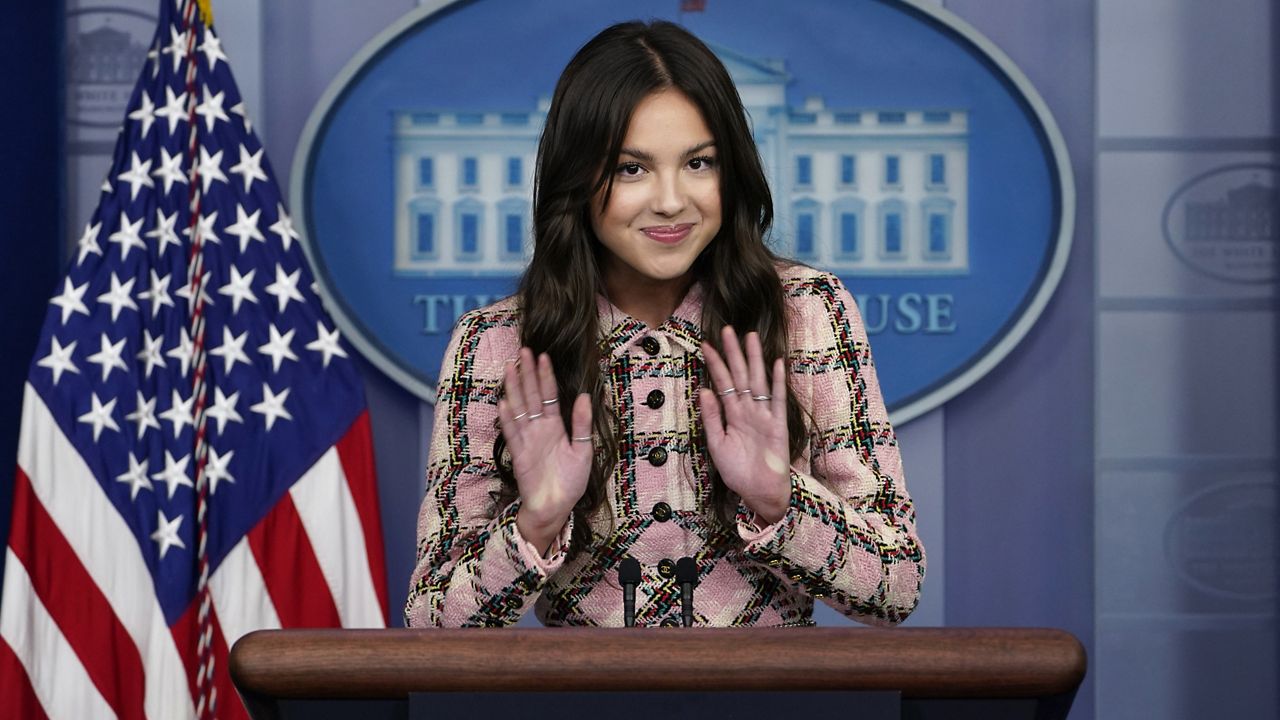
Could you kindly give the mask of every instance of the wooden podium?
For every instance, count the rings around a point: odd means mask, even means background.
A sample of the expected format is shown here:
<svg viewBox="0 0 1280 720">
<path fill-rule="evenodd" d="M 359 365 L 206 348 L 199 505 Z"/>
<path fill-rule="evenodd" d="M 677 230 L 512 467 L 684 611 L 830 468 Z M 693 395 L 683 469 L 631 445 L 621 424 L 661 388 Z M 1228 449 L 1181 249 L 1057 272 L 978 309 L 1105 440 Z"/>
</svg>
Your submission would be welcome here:
<svg viewBox="0 0 1280 720">
<path fill-rule="evenodd" d="M 319 700 L 339 709 L 331 717 L 389 718 L 482 717 L 518 710 L 522 718 L 604 716 L 617 720 L 632 717 L 767 717 L 776 708 L 793 709 L 792 716 L 831 712 L 844 717 L 941 718 L 1065 718 L 1086 669 L 1085 650 L 1075 637 L 1061 630 L 1013 628 L 859 628 L 725 629 L 703 628 L 605 629 L 566 628 L 476 629 L 452 630 L 284 630 L 251 632 L 236 643 L 230 655 L 230 673 L 251 715 L 258 719 L 324 715 Z"/>
</svg>

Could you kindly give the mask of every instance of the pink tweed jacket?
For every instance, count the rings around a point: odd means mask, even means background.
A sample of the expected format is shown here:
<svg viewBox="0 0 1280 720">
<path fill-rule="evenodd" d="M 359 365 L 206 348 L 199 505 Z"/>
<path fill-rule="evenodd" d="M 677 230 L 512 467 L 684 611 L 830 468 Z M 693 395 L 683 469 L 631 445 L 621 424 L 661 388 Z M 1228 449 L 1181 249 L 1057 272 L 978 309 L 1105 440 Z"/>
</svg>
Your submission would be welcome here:
<svg viewBox="0 0 1280 720">
<path fill-rule="evenodd" d="M 410 626 L 500 626 L 515 623 L 531 606 L 546 625 L 623 626 L 622 593 L 615 576 L 618 563 L 629 555 L 641 563 L 643 577 L 636 594 L 637 626 L 678 624 L 681 598 L 672 568 L 675 558 L 693 556 L 700 574 L 693 607 L 695 626 L 779 626 L 812 624 L 813 597 L 866 624 L 889 625 L 902 621 L 917 605 L 926 559 L 914 526 L 914 509 L 903 482 L 900 454 L 884 408 L 864 328 L 854 301 L 836 277 L 800 265 L 780 269 L 789 308 L 789 382 L 812 421 L 808 448 L 791 467 L 791 504 L 782 520 L 762 528 L 745 505 L 739 508 L 736 536 L 710 519 L 707 453 L 696 389 L 709 382 L 700 348 L 701 289 L 695 285 L 670 319 L 652 329 L 600 300 L 601 345 L 611 403 L 619 419 L 620 457 L 610 481 L 608 504 L 592 522 L 593 546 L 569 561 L 566 556 L 568 526 L 548 559 L 520 537 L 515 522 L 519 501 L 497 508 L 492 498 L 500 483 L 492 461 L 503 362 L 516 357 L 519 346 L 519 312 L 511 298 L 462 316 L 447 349 L 441 373 L 425 493 L 418 524 L 417 565 L 410 582 L 405 618 Z"/>
</svg>

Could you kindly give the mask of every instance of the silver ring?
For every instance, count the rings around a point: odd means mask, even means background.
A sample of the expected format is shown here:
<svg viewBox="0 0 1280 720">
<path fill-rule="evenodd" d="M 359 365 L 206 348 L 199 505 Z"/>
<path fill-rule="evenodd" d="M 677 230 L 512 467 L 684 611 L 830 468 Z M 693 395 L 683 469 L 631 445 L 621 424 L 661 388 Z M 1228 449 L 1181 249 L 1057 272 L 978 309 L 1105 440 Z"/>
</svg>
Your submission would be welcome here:
<svg viewBox="0 0 1280 720">
<path fill-rule="evenodd" d="M 517 420 L 517 421 L 526 417 L 527 413 L 525 412 L 521 412 L 513 417 L 513 420 Z"/>
<path fill-rule="evenodd" d="M 572 440 L 574 442 L 593 442 L 593 436 L 586 436 L 584 437 L 573 437 Z"/>
<path fill-rule="evenodd" d="M 534 420 L 539 418 L 543 416 L 542 411 L 537 413 L 529 414 L 527 417 L 528 420 Z"/>
<path fill-rule="evenodd" d="M 726 389 L 717 393 L 720 396 L 724 397 L 732 394 L 736 392 L 736 388 L 730 387 Z"/>
<path fill-rule="evenodd" d="M 749 395 L 752 393 L 751 389 L 747 388 L 749 389 L 744 389 L 736 391 L 740 394 Z"/>
<path fill-rule="evenodd" d="M 540 401 L 543 406 L 547 406 L 552 405 L 558 402 L 558 397 L 547 400 L 542 400 Z"/>
<path fill-rule="evenodd" d="M 765 394 L 766 395 L 753 395 L 751 399 L 755 401 L 771 401 L 773 396 Z"/>
</svg>

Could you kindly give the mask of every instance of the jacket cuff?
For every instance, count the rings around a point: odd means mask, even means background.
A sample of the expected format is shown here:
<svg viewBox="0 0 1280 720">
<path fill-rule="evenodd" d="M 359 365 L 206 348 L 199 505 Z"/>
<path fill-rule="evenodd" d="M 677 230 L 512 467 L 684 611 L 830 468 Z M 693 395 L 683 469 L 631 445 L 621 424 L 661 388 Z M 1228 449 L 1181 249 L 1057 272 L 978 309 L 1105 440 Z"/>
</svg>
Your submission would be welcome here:
<svg viewBox="0 0 1280 720">
<path fill-rule="evenodd" d="M 832 591 L 832 582 L 838 569 L 832 561 L 832 552 L 847 533 L 844 504 L 841 498 L 815 478 L 793 469 L 790 474 L 791 486 L 790 502 L 783 517 L 772 525 L 761 526 L 759 517 L 740 503 L 738 517 L 739 533 L 745 544 L 744 552 L 756 561 L 766 565 L 777 575 L 803 588 L 811 595 L 821 598 Z"/>
<path fill-rule="evenodd" d="M 532 605 L 545 583 L 549 573 L 554 572 L 564 561 L 564 547 L 559 547 L 549 560 L 540 558 L 536 549 L 519 534 L 516 523 L 520 502 L 516 500 L 498 513 L 494 520 L 495 531 L 491 537 L 490 546 L 501 559 L 499 565 L 490 565 L 487 561 L 483 576 L 477 573 L 475 579 L 479 581 L 480 601 L 474 612 L 460 625 L 498 627 L 516 623 Z"/>
<path fill-rule="evenodd" d="M 525 567 L 535 569 L 545 579 L 561 567 L 567 556 L 573 527 L 573 515 L 571 514 L 560 532 L 553 541 L 546 557 L 542 556 L 540 550 L 522 536 L 515 521 L 520 505 L 520 500 L 516 499 L 508 509 L 509 516 L 510 538 L 509 547 L 513 546 L 516 554 Z"/>
<path fill-rule="evenodd" d="M 790 472 L 790 498 L 783 517 L 771 524 L 766 521 L 757 513 L 740 500 L 736 516 L 738 534 L 747 547 L 748 554 L 777 554 L 779 548 L 787 543 L 795 533 L 797 517 L 796 512 L 797 485 L 799 478 L 795 471 Z"/>
</svg>

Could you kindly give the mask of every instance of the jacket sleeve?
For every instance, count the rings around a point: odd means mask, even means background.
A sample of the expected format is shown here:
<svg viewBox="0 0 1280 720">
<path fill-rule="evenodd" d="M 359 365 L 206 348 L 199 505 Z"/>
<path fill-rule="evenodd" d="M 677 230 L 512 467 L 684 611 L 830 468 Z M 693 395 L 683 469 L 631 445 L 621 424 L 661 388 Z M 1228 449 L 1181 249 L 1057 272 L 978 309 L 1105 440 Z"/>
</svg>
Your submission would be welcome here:
<svg viewBox="0 0 1280 720">
<path fill-rule="evenodd" d="M 914 507 L 904 484 L 899 449 L 884 406 L 864 326 L 854 300 L 836 277 L 823 273 L 786 286 L 793 309 L 789 359 L 792 384 L 812 420 L 808 456 L 792 464 L 790 505 L 782 519 L 762 529 L 750 509 L 739 506 L 739 530 L 748 554 L 783 579 L 852 618 L 871 625 L 894 625 L 905 619 L 917 606 L 925 568 L 925 552 L 916 532 Z"/>
<path fill-rule="evenodd" d="M 518 621 L 541 590 L 549 574 L 561 566 L 571 528 L 566 526 L 547 560 L 517 532 L 516 522 L 519 500 L 499 509 L 494 502 L 501 483 L 491 455 L 498 432 L 496 404 L 501 390 L 503 361 L 516 358 L 519 334 L 513 323 L 498 323 L 478 311 L 463 316 L 449 341 L 440 375 L 424 495 L 418 522 L 416 566 L 411 577 L 405 612 L 406 624 L 412 627 L 504 626 Z M 493 339 L 506 337 L 514 338 L 508 343 Z"/>
</svg>

